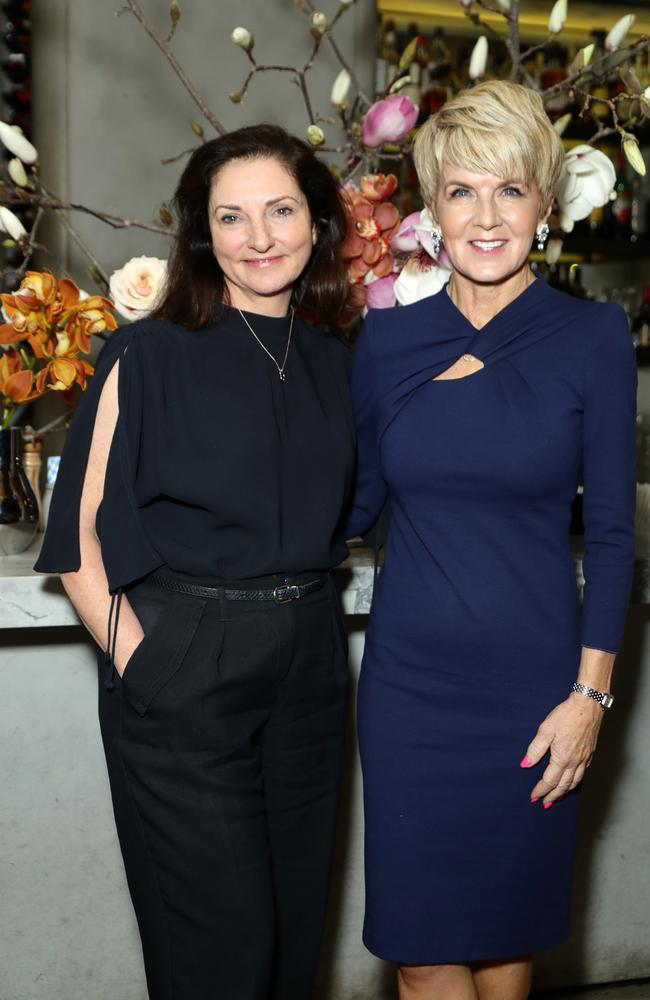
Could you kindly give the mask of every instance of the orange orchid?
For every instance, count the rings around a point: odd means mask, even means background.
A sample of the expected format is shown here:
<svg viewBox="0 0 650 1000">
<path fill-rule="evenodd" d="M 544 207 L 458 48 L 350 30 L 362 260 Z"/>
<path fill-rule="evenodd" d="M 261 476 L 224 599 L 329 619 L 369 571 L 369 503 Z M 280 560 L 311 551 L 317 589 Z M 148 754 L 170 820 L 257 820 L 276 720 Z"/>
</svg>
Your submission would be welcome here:
<svg viewBox="0 0 650 1000">
<path fill-rule="evenodd" d="M 347 264 L 348 279 L 354 290 L 348 301 L 357 308 L 365 302 L 364 283 L 370 271 L 375 279 L 384 277 L 392 272 L 394 263 L 390 243 L 391 238 L 399 227 L 400 221 L 398 210 L 392 203 L 383 200 L 393 194 L 397 186 L 397 178 L 393 175 L 376 174 L 362 177 L 360 181 L 360 190 L 351 185 L 343 189 L 349 225 L 347 236 L 342 248 L 342 255 Z"/>
<path fill-rule="evenodd" d="M 76 381 L 82 389 L 86 389 L 86 376 L 93 373 L 93 367 L 87 362 L 78 358 L 61 357 L 51 360 L 39 373 L 36 380 L 36 386 L 37 394 L 40 395 L 48 389 L 64 392 L 72 388 Z"/>
<path fill-rule="evenodd" d="M 87 354 L 90 349 L 90 337 L 95 334 L 115 330 L 117 326 L 116 318 L 110 311 L 111 304 L 107 299 L 96 296 L 79 301 L 70 314 L 63 332 L 57 331 L 58 343 L 54 353 L 58 356 L 66 354 L 71 350 Z"/>
<path fill-rule="evenodd" d="M 22 345 L 18 350 L 13 346 L 0 357 L 0 395 L 3 400 L 3 420 L 6 424 L 18 403 L 28 401 L 50 390 L 62 392 L 68 399 L 76 383 L 85 390 L 88 375 L 93 373 L 92 365 L 78 356 L 89 352 L 91 335 L 114 330 L 117 325 L 110 301 L 101 296 L 84 297 L 75 283 L 67 278 L 59 281 L 50 273 L 28 271 L 16 293 L 0 295 L 6 322 L 0 325 L 0 345 Z"/>
<path fill-rule="evenodd" d="M 33 392 L 33 372 L 26 366 L 22 357 L 13 347 L 0 353 L 0 396 L 4 401 L 1 427 L 8 426 L 10 417 L 16 405 L 33 399 L 37 394 Z"/>
</svg>

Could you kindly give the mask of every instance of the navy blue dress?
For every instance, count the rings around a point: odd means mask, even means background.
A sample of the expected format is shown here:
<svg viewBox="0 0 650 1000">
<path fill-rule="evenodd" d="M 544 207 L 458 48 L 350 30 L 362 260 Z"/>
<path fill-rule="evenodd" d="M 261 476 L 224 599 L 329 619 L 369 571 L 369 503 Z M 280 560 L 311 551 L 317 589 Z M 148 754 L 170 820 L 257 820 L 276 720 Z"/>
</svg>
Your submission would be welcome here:
<svg viewBox="0 0 650 1000">
<path fill-rule="evenodd" d="M 366 912 L 363 941 L 375 955 L 406 964 L 461 963 L 523 955 L 558 943 L 569 935 L 570 886 L 576 841 L 579 795 L 573 792 L 551 810 L 529 803 L 530 792 L 546 763 L 527 771 L 518 765 L 544 716 L 566 698 L 577 674 L 581 645 L 616 652 L 626 616 L 634 552 L 636 362 L 625 316 L 619 307 L 577 300 L 554 290 L 540 277 L 478 332 L 455 306 L 445 291 L 408 307 L 370 312 L 357 349 L 352 377 L 359 450 L 359 482 L 349 534 L 366 531 L 388 498 L 390 515 L 384 565 L 376 590 L 362 666 L 358 706 L 366 817 Z M 580 482 L 584 482 L 585 594 L 581 612 L 569 542 L 570 506 Z M 431 381 L 467 351 L 486 365 L 480 372 L 458 380 Z"/>
</svg>

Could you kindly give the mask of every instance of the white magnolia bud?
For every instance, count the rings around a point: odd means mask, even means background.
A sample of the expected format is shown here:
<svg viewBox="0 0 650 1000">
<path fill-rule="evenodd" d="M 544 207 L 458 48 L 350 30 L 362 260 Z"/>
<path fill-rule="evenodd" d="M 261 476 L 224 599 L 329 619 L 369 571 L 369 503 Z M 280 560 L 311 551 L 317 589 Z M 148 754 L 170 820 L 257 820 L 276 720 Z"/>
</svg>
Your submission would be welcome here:
<svg viewBox="0 0 650 1000">
<path fill-rule="evenodd" d="M 254 38 L 251 32 L 244 27 L 239 26 L 239 27 L 234 28 L 231 34 L 231 41 L 248 53 L 252 51 L 254 44 Z"/>
<path fill-rule="evenodd" d="M 570 75 L 571 75 L 584 69 L 590 63 L 596 46 L 593 43 L 578 50 L 568 69 Z"/>
<path fill-rule="evenodd" d="M 567 113 L 559 118 L 554 122 L 553 127 L 560 137 L 564 132 L 571 121 L 572 117 L 572 113 Z"/>
<path fill-rule="evenodd" d="M 562 212 L 560 214 L 559 221 L 561 229 L 565 232 L 568 233 L 572 232 L 574 225 L 574 221 L 566 213 Z"/>
<path fill-rule="evenodd" d="M 36 162 L 38 158 L 38 154 L 36 149 L 30 141 L 23 135 L 21 130 L 4 122 L 0 122 L 0 142 L 12 153 L 24 163 L 30 165 Z"/>
<path fill-rule="evenodd" d="M 326 15 L 320 11 L 314 11 L 310 17 L 310 29 L 312 34 L 319 37 L 327 30 L 328 22 Z"/>
<path fill-rule="evenodd" d="M 325 135 L 322 129 L 318 125 L 310 124 L 307 129 L 307 136 L 309 143 L 313 146 L 318 146 L 324 143 L 325 139 Z"/>
<path fill-rule="evenodd" d="M 343 108 L 347 107 L 348 101 L 348 94 L 351 83 L 351 76 L 347 69 L 342 69 L 337 76 L 331 90 L 330 100 L 333 106 L 339 108 Z"/>
<path fill-rule="evenodd" d="M 6 232 L 13 240 L 18 241 L 23 237 L 27 235 L 27 231 L 18 217 L 10 210 L 4 206 L 0 206 L 0 228 Z"/>
<path fill-rule="evenodd" d="M 628 14 L 619 19 L 608 33 L 604 42 L 605 48 L 609 51 L 616 49 L 623 41 L 636 19 L 636 15 Z"/>
<path fill-rule="evenodd" d="M 583 66 L 585 67 L 589 65 L 593 56 L 595 49 L 595 44 L 591 43 L 583 48 L 581 51 L 583 52 Z"/>
<path fill-rule="evenodd" d="M 11 179 L 17 186 L 26 187 L 29 183 L 27 174 L 21 160 L 16 157 L 10 160 L 8 164 L 8 172 Z"/>
<path fill-rule="evenodd" d="M 628 132 L 623 140 L 623 151 L 628 161 L 635 171 L 641 176 L 646 176 L 646 168 L 644 160 L 639 147 L 637 139 Z"/>
<path fill-rule="evenodd" d="M 550 239 L 547 245 L 545 255 L 545 259 L 548 264 L 552 265 L 557 263 L 561 255 L 563 247 L 563 239 L 555 237 Z"/>
<path fill-rule="evenodd" d="M 480 36 L 475 45 L 471 55 L 469 69 L 469 77 L 473 80 L 480 78 L 484 75 L 486 69 L 488 52 L 488 42 L 486 36 Z"/>
<path fill-rule="evenodd" d="M 548 30 L 550 34 L 556 34 L 561 32 L 567 17 L 568 0 L 556 0 L 550 15 L 548 25 Z"/>
</svg>

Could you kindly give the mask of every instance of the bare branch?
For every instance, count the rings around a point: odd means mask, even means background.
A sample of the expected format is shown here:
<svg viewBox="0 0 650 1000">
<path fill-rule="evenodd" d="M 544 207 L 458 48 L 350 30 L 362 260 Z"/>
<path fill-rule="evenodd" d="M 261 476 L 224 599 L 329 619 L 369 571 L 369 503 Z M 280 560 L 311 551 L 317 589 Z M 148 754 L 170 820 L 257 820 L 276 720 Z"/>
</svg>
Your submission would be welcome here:
<svg viewBox="0 0 650 1000">
<path fill-rule="evenodd" d="M 192 98 L 203 115 L 218 134 L 223 135 L 227 130 L 212 112 L 199 92 L 189 79 L 170 47 L 167 41 L 160 36 L 142 10 L 139 0 L 127 0 L 127 6 L 118 11 L 118 15 L 129 11 L 139 22 L 154 42 L 165 56 L 183 85 Z"/>
<path fill-rule="evenodd" d="M 497 7 L 494 7 L 485 2 L 485 0 L 475 0 L 478 6 L 487 11 L 503 17 L 506 20 L 511 21 L 513 18 L 512 9 L 505 11 Z"/>
<path fill-rule="evenodd" d="M 542 91 L 542 96 L 545 101 L 562 92 L 570 90 L 578 80 L 582 80 L 584 85 L 590 82 L 603 79 L 605 76 L 609 76 L 615 68 L 625 62 L 634 58 L 637 54 L 650 48 L 650 36 L 642 36 L 636 42 L 629 46 L 618 50 L 614 53 L 608 53 L 587 66 L 577 70 L 564 80 Z M 611 59 L 613 55 L 617 56 L 616 64 L 612 65 Z"/>
<path fill-rule="evenodd" d="M 476 27 L 484 29 L 487 32 L 500 41 L 504 40 L 502 35 L 490 24 L 482 20 L 477 13 L 469 9 L 464 8 L 463 13 Z"/>
<path fill-rule="evenodd" d="M 343 56 L 337 43 L 332 34 L 332 29 L 343 15 L 350 10 L 357 2 L 357 0 L 352 0 L 351 3 L 345 6 L 340 6 L 329 27 L 325 35 L 326 40 L 332 49 L 341 67 L 347 71 L 350 75 L 351 81 L 364 104 L 368 107 L 372 104 L 372 100 L 363 92 L 358 79 L 353 69 Z M 311 0 L 304 0 L 304 7 L 309 13 L 313 13 L 316 9 Z"/>
</svg>

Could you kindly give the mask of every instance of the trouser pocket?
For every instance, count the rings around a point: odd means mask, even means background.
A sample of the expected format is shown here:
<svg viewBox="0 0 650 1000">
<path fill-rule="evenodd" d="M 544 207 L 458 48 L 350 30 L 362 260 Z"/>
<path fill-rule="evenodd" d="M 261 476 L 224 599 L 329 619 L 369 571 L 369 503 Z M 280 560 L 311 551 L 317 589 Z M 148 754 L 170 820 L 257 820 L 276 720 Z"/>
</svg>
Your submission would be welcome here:
<svg viewBox="0 0 650 1000">
<path fill-rule="evenodd" d="M 140 716 L 144 716 L 153 700 L 180 668 L 201 620 L 206 600 L 173 593 L 162 599 L 160 609 L 152 628 L 145 632 L 145 636 L 128 661 L 122 679 L 123 695 Z M 134 610 L 138 614 L 138 597 L 133 600 Z"/>
</svg>

